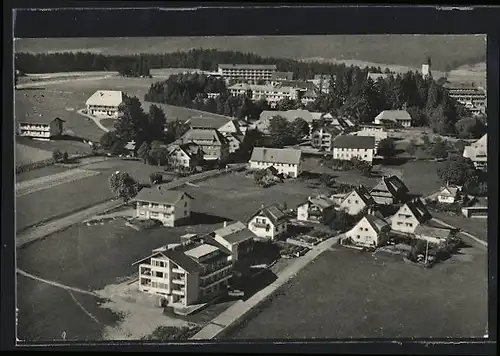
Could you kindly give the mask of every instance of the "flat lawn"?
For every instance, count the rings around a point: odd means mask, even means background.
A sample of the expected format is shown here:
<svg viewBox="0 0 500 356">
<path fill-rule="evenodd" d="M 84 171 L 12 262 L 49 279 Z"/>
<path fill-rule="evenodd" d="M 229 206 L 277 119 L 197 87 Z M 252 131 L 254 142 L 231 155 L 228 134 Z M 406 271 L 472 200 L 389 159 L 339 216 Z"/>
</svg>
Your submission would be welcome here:
<svg viewBox="0 0 500 356">
<path fill-rule="evenodd" d="M 467 218 L 463 216 L 459 216 L 449 215 L 445 213 L 432 211 L 434 217 L 441 220 L 446 223 L 461 229 L 486 242 L 488 238 L 488 219 Z"/>
<path fill-rule="evenodd" d="M 248 320 L 233 330 L 226 338 L 231 339 L 333 338 L 464 337 L 483 337 L 487 323 L 487 256 L 485 251 L 467 247 L 462 253 L 429 270 L 413 266 L 392 258 L 373 258 L 371 254 L 345 249 L 325 252 L 303 270 L 289 283 L 285 285 L 271 301 L 267 302 Z"/>
<path fill-rule="evenodd" d="M 28 146 L 30 145 L 16 143 L 15 148 L 15 155 L 14 157 L 16 166 L 27 164 L 51 158 L 52 154 L 50 151 L 37 148 Z"/>
<path fill-rule="evenodd" d="M 137 161 L 127 161 L 116 159 L 91 164 L 84 167 L 84 169 L 95 170 L 102 172 L 99 175 L 85 178 L 68 183 L 64 183 L 48 189 L 42 190 L 16 198 L 16 208 L 17 230 L 18 231 L 27 227 L 55 217 L 77 211 L 83 208 L 100 203 L 113 197 L 108 185 L 108 177 L 117 170 L 129 172 L 133 177 L 141 182 L 147 182 L 149 179 L 149 174 L 162 169 L 154 166 L 146 165 Z"/>
<path fill-rule="evenodd" d="M 103 126 L 110 130 L 114 130 L 114 125 L 117 120 L 112 118 L 104 118 L 106 119 L 101 119 L 100 122 Z"/>
<path fill-rule="evenodd" d="M 56 165 L 52 165 L 40 168 L 31 171 L 20 173 L 21 174 L 16 174 L 16 182 L 19 182 L 48 176 L 54 174 L 61 173 L 69 169 L 65 167 Z"/>
<path fill-rule="evenodd" d="M 40 150 L 44 152 L 49 156 L 45 158 L 51 158 L 53 149 L 58 149 L 62 152 L 66 152 L 70 155 L 81 154 L 90 154 L 92 150 L 90 146 L 84 142 L 73 140 L 64 140 L 66 139 L 46 141 L 33 140 L 26 138 L 20 137 L 16 137 L 16 143 L 19 143 L 32 149 Z M 16 158 L 16 164 L 17 162 L 17 156 Z"/>
<path fill-rule="evenodd" d="M 69 291 L 18 275 L 17 280 L 17 306 L 19 310 L 17 332 L 17 337 L 21 340 L 30 341 L 62 341 L 61 332 L 66 331 L 66 341 L 90 341 L 100 339 L 101 332 L 104 325 L 114 325 L 118 320 L 120 316 L 113 314 L 110 310 L 99 307 L 100 300 L 90 295 Z M 97 321 L 88 316 L 86 312 L 91 314 Z M 85 313 L 82 308 L 86 309 Z"/>
</svg>

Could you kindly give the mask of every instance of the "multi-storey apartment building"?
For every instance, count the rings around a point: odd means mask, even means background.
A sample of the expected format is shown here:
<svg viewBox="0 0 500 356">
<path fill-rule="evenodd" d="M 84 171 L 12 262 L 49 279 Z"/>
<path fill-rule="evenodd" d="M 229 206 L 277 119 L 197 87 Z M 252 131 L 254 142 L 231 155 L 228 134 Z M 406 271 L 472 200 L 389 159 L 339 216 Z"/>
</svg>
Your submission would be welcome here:
<svg viewBox="0 0 500 356">
<path fill-rule="evenodd" d="M 90 115 L 101 117 L 112 117 L 117 118 L 119 114 L 119 107 L 124 100 L 125 95 L 122 91 L 98 90 L 86 101 L 87 113 Z"/>
<path fill-rule="evenodd" d="M 245 64 L 218 64 L 218 72 L 221 76 L 227 80 L 234 80 L 259 81 L 261 80 L 266 81 L 270 81 L 273 74 L 277 69 L 276 65 L 267 65 Z"/>
<path fill-rule="evenodd" d="M 63 124 L 65 121 L 59 118 L 54 119 L 42 116 L 39 117 L 27 116 L 19 120 L 18 127 L 17 131 L 19 136 L 25 137 L 29 137 L 34 139 L 43 140 L 49 140 L 56 137 L 62 135 L 63 129 Z"/>
<path fill-rule="evenodd" d="M 487 105 L 487 94 L 485 89 L 474 85 L 463 84 L 459 85 L 453 84 L 444 85 L 447 90 L 450 97 L 453 98 L 463 105 L 469 106 L 474 109 L 476 108 L 484 112 Z"/>
<path fill-rule="evenodd" d="M 311 135 L 311 146 L 318 149 L 323 150 L 327 152 L 331 152 L 333 145 L 333 139 L 342 133 L 342 129 L 338 126 L 331 126 L 327 127 L 322 127 L 314 131 Z"/>
<path fill-rule="evenodd" d="M 355 157 L 363 161 L 369 162 L 370 164 L 373 162 L 375 142 L 374 137 L 366 136 L 340 135 L 333 139 L 332 148 L 333 146 L 333 159 L 342 160 L 350 160 Z"/>
<path fill-rule="evenodd" d="M 226 292 L 228 283 L 232 275 L 232 263 L 228 252 L 209 237 L 202 237 L 192 236 L 189 240 L 178 245 L 154 250 L 150 256 L 133 263 L 133 265 L 138 265 L 139 273 L 138 287 L 140 291 L 161 296 L 165 299 L 170 307 L 180 308 L 210 300 Z"/>
<path fill-rule="evenodd" d="M 136 203 L 136 215 L 138 218 L 149 219 L 155 219 L 161 221 L 166 226 L 175 226 L 184 220 L 189 219 L 191 212 L 191 200 L 194 198 L 184 192 L 168 190 L 159 186 L 152 188 L 142 188 L 134 199 Z"/>
<path fill-rule="evenodd" d="M 301 150 L 295 149 L 283 149 L 259 147 L 254 147 L 249 163 L 249 169 L 265 169 L 273 166 L 279 173 L 289 177 L 295 178 L 299 176 L 302 171 L 302 154 Z"/>
<path fill-rule="evenodd" d="M 237 151 L 240 147 L 244 139 L 245 134 L 240 128 L 240 126 L 237 121 L 230 118 L 221 116 L 222 117 L 214 116 L 210 115 L 209 117 L 202 117 L 204 116 L 190 118 L 187 122 L 191 129 L 208 130 L 216 130 L 222 134 L 227 141 L 229 148 L 229 153 L 233 153 Z"/>
<path fill-rule="evenodd" d="M 279 101 L 286 99 L 293 100 L 299 99 L 300 95 L 300 91 L 298 88 L 281 86 L 261 85 L 257 85 L 238 83 L 233 85 L 228 88 L 230 94 L 235 96 L 243 94 L 252 93 L 252 100 L 256 101 L 259 100 L 266 100 L 271 107 L 275 107 Z"/>
</svg>

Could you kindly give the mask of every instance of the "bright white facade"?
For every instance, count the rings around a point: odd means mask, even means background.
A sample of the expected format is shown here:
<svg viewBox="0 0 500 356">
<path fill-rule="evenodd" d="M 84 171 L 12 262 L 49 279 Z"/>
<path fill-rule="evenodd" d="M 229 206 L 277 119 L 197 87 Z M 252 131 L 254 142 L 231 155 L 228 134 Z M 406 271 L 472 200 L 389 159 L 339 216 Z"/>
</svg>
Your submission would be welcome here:
<svg viewBox="0 0 500 356">
<path fill-rule="evenodd" d="M 52 138 L 62 135 L 63 129 L 63 125 L 64 121 L 58 118 L 54 119 L 49 122 L 45 122 L 39 119 L 30 119 L 23 122 L 18 123 L 18 132 L 19 136 L 32 138 L 42 140 L 49 140 Z"/>
<path fill-rule="evenodd" d="M 355 157 L 363 161 L 369 162 L 370 164 L 373 162 L 375 143 L 375 138 L 368 136 L 341 135 L 334 138 L 332 146 L 333 146 L 333 159 L 340 160 L 350 160 Z"/>
<path fill-rule="evenodd" d="M 255 147 L 253 150 L 252 155 L 249 161 L 249 169 L 265 169 L 270 167 L 274 167 L 280 173 L 286 176 L 294 178 L 299 176 L 302 171 L 302 164 L 301 151 L 296 149 L 283 149 L 259 147 Z"/>
<path fill-rule="evenodd" d="M 486 170 L 487 168 L 487 134 L 486 134 L 471 145 L 465 147 L 463 154 L 463 157 L 471 159 L 474 164 L 476 168 Z"/>
<path fill-rule="evenodd" d="M 124 93 L 120 91 L 102 90 L 98 90 L 86 101 L 87 113 L 94 116 L 99 117 L 104 117 L 117 118 L 119 114 L 119 106 L 123 103 L 124 99 Z"/>
<path fill-rule="evenodd" d="M 351 240 L 355 245 L 366 247 L 376 247 L 380 245 L 384 241 L 383 236 L 384 230 L 390 230 L 390 225 L 384 220 L 375 216 L 371 215 L 366 215 L 350 230 L 346 234 Z"/>
<path fill-rule="evenodd" d="M 235 96 L 245 94 L 250 90 L 252 93 L 252 100 L 256 101 L 261 100 L 266 100 L 272 108 L 279 102 L 285 99 L 294 100 L 298 100 L 300 90 L 296 88 L 290 87 L 286 87 L 282 86 L 276 87 L 269 85 L 254 85 L 250 84 L 238 83 L 228 88 L 231 95 Z"/>
<path fill-rule="evenodd" d="M 241 64 L 218 64 L 218 74 L 227 80 L 238 80 L 257 81 L 262 80 L 266 81 L 270 81 L 273 74 L 277 69 L 276 65 L 263 65 Z"/>
<path fill-rule="evenodd" d="M 271 206 L 262 208 L 250 218 L 247 224 L 249 230 L 258 237 L 266 239 L 275 240 L 287 231 L 289 223 L 289 219 L 283 211 L 276 206 Z"/>
<path fill-rule="evenodd" d="M 191 203 L 192 197 L 186 193 L 177 191 L 164 190 L 162 190 L 160 186 L 153 188 L 142 188 L 134 200 L 136 201 L 136 217 L 144 219 L 155 219 L 161 221 L 164 226 L 175 226 L 178 222 L 189 218 L 191 213 Z"/>
</svg>

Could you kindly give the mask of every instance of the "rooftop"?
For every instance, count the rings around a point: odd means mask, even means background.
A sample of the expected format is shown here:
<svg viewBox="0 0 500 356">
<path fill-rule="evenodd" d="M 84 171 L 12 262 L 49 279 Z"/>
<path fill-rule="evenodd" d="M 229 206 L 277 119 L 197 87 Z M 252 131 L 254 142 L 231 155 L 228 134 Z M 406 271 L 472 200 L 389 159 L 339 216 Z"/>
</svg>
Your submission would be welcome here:
<svg viewBox="0 0 500 356">
<path fill-rule="evenodd" d="M 279 149 L 275 148 L 255 147 L 252 152 L 250 160 L 251 161 L 274 163 L 299 164 L 301 159 L 302 150 L 292 149 Z"/>
<path fill-rule="evenodd" d="M 435 227 L 423 224 L 419 224 L 415 230 L 414 232 L 416 235 L 420 235 L 434 237 L 442 239 L 446 239 L 447 238 L 451 235 L 452 231 L 451 229 Z"/>
<path fill-rule="evenodd" d="M 368 214 L 364 217 L 375 230 L 375 231 L 379 232 L 381 231 L 383 227 L 388 226 L 388 223 L 384 220 L 374 215 Z"/>
<path fill-rule="evenodd" d="M 63 122 L 65 122 L 65 120 L 63 120 L 57 117 L 56 118 L 49 116 L 34 116 L 30 115 L 22 118 L 17 119 L 16 121 L 21 124 L 33 124 L 48 125 L 54 121 L 55 120 L 59 120 Z"/>
<path fill-rule="evenodd" d="M 223 141 L 225 143 L 226 141 L 219 131 L 215 129 L 191 129 L 175 142 L 178 144 L 185 144 L 190 142 L 203 141 L 210 141 L 214 145 L 222 145 Z"/>
<path fill-rule="evenodd" d="M 335 205 L 335 202 L 331 199 L 325 196 L 319 195 L 317 196 L 309 197 L 308 200 L 310 203 L 321 208 L 321 209 L 325 209 Z"/>
<path fill-rule="evenodd" d="M 212 245 L 205 243 L 191 249 L 187 250 L 184 252 L 186 255 L 196 259 L 198 259 L 202 257 L 212 253 L 219 250 L 220 249 Z"/>
<path fill-rule="evenodd" d="M 296 110 L 279 111 L 265 110 L 261 112 L 258 122 L 263 123 L 268 123 L 273 117 L 280 116 L 286 119 L 291 122 L 298 118 L 303 118 L 306 122 L 311 123 L 315 120 L 319 120 L 323 113 L 315 112 L 311 112 L 307 110 L 298 109 Z"/>
<path fill-rule="evenodd" d="M 121 91 L 102 90 L 98 90 L 86 101 L 86 105 L 105 106 L 113 106 L 118 107 L 123 101 L 124 97 L 124 93 Z"/>
<path fill-rule="evenodd" d="M 292 80 L 293 78 L 293 72 L 275 72 L 271 74 L 271 80 Z"/>
<path fill-rule="evenodd" d="M 231 118 L 217 117 L 204 117 L 201 116 L 197 117 L 193 117 L 187 120 L 186 122 L 190 127 L 195 129 L 198 128 L 207 128 L 218 129 L 228 123 L 232 121 Z"/>
<path fill-rule="evenodd" d="M 254 213 L 250 219 L 250 221 L 254 217 L 258 215 L 263 215 L 267 217 L 269 219 L 275 224 L 279 222 L 287 219 L 287 215 L 276 205 L 273 205 L 269 206 L 260 208 L 255 214 Z"/>
<path fill-rule="evenodd" d="M 272 70 L 276 70 L 277 66 L 273 64 L 273 65 L 253 64 L 218 64 L 218 67 L 224 69 L 259 69 Z"/>
<path fill-rule="evenodd" d="M 185 195 L 191 199 L 194 198 L 187 193 L 180 191 L 169 190 L 160 186 L 149 188 L 142 188 L 134 199 L 136 201 L 152 202 L 157 203 L 175 205 Z"/>
<path fill-rule="evenodd" d="M 405 110 L 385 110 L 383 111 L 374 118 L 381 121 L 383 120 L 390 121 L 411 120 L 411 117 L 409 113 Z"/>
<path fill-rule="evenodd" d="M 333 148 L 342 148 L 363 149 L 374 149 L 375 145 L 375 141 L 374 137 L 368 136 L 341 135 L 338 136 L 333 139 Z"/>
</svg>

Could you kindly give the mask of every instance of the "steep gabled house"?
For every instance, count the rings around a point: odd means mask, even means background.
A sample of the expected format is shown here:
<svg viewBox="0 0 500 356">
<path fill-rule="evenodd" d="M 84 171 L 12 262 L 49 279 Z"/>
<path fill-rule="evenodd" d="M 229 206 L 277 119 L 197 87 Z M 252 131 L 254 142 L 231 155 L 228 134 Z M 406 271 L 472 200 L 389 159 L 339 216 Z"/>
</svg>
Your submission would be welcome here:
<svg viewBox="0 0 500 356">
<path fill-rule="evenodd" d="M 386 240 L 386 233 L 390 230 L 390 226 L 387 221 L 375 215 L 367 214 L 350 230 L 346 233 L 346 237 L 349 238 L 354 245 L 373 248 L 381 245 Z"/>
<path fill-rule="evenodd" d="M 383 177 L 377 185 L 371 189 L 370 193 L 373 198 L 377 204 L 393 204 L 405 201 L 409 192 L 408 188 L 406 186 L 398 176 L 392 175 L 393 176 Z"/>
<path fill-rule="evenodd" d="M 288 228 L 289 219 L 285 212 L 284 212 L 276 205 L 272 205 L 270 206 L 262 206 L 256 213 L 251 216 L 247 223 L 249 230 L 259 237 L 267 239 L 274 240 L 286 232 Z"/>
<path fill-rule="evenodd" d="M 420 225 L 432 219 L 432 216 L 425 205 L 421 199 L 417 198 L 407 202 L 401 206 L 399 210 L 391 218 L 391 222 L 392 230 L 407 233 L 414 233 L 415 229 Z"/>
<path fill-rule="evenodd" d="M 180 166 L 188 168 L 193 168 L 200 165 L 203 160 L 204 154 L 200 146 L 193 142 L 180 145 L 175 145 L 171 146 L 168 155 L 169 160 L 173 165 Z"/>
<path fill-rule="evenodd" d="M 438 202 L 446 204 L 452 204 L 459 200 L 460 198 L 460 189 L 457 187 L 450 186 L 446 186 L 441 189 L 437 197 L 438 201 Z"/>
<path fill-rule="evenodd" d="M 374 199 L 369 192 L 364 186 L 360 186 L 352 190 L 339 204 L 339 208 L 346 211 L 350 215 L 356 215 L 365 209 L 372 206 L 376 204 Z"/>
<path fill-rule="evenodd" d="M 327 197 L 320 195 L 308 197 L 308 200 L 304 203 L 299 205 L 297 209 L 297 220 L 302 221 L 306 221 L 323 223 L 327 223 L 334 217 L 335 213 L 335 205 L 334 201 Z"/>
<path fill-rule="evenodd" d="M 236 222 L 228 225 L 225 221 L 224 224 L 221 228 L 214 230 L 213 234 L 214 240 L 219 243 L 231 252 L 231 261 L 236 262 L 244 258 L 252 252 L 255 234 L 248 229 L 247 225 L 239 221 Z"/>
</svg>

